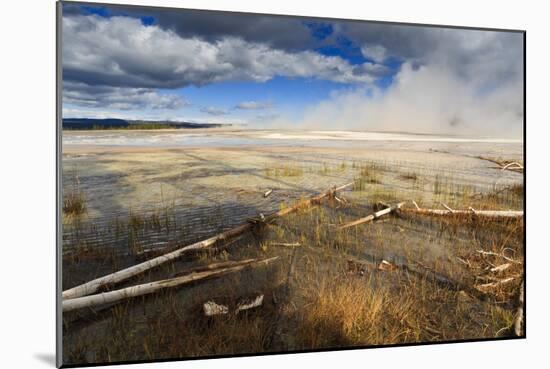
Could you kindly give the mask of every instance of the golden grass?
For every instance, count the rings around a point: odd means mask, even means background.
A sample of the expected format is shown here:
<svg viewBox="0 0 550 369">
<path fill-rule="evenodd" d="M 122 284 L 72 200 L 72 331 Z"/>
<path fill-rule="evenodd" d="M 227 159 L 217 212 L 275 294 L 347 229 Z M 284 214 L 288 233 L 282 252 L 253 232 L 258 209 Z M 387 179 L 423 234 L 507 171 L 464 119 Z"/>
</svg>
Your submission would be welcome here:
<svg viewBox="0 0 550 369">
<path fill-rule="evenodd" d="M 85 196 L 83 192 L 72 192 L 64 195 L 63 206 L 63 213 L 68 216 L 77 216 L 82 214 L 86 212 L 86 200 Z"/>
<path fill-rule="evenodd" d="M 219 254 L 213 250 L 168 266 L 142 278 L 164 278 L 185 267 L 221 260 L 280 255 L 280 269 L 250 272 L 246 277 L 224 278 L 193 287 L 189 294 L 185 289 L 170 291 L 144 299 L 136 299 L 111 308 L 103 322 L 80 329 L 68 324 L 64 356 L 69 362 L 137 360 L 359 346 L 510 336 L 518 285 L 523 277 L 523 219 L 498 221 L 466 215 L 439 217 L 417 217 L 403 214 L 338 232 L 337 225 L 369 214 L 377 201 L 392 202 L 405 200 L 402 190 L 376 184 L 392 175 L 385 166 L 353 162 L 350 166 L 356 176 L 354 191 L 341 194 L 350 201 L 344 205 L 330 199 L 317 207 L 301 209 L 232 245 Z M 443 201 L 456 208 L 495 209 L 522 208 L 524 188 L 522 184 L 496 188 L 491 192 L 478 193 L 473 186 L 456 184 L 449 178 L 440 175 L 430 182 L 432 197 L 420 206 L 431 206 Z M 375 267 L 380 260 L 394 258 L 404 263 L 420 262 L 432 270 L 469 286 L 513 276 L 515 282 L 488 292 L 488 301 L 482 301 L 465 291 L 457 291 L 437 284 L 425 276 L 411 274 L 402 269 L 379 271 Z M 237 299 L 249 290 L 260 291 L 267 297 L 262 307 L 243 314 L 206 318 L 200 311 L 201 304 L 211 298 Z M 126 219 L 116 223 L 117 228 L 140 246 L 144 240 L 139 238 L 145 228 L 167 233 L 170 228 L 162 226 L 173 216 L 159 211 L 148 214 L 134 212 Z M 64 260 L 74 273 L 84 273 L 76 262 L 88 262 L 91 269 L 108 263 L 112 255 L 104 254 L 105 260 L 93 258 L 94 253 L 82 247 L 82 254 Z M 505 262 L 497 256 L 481 256 L 477 249 L 503 254 L 519 262 L 501 274 L 493 275 L 486 270 Z M 344 267 L 350 258 L 361 260 L 368 265 L 363 274 L 352 274 Z M 302 175 L 293 166 L 269 169 L 268 176 Z M 426 180 L 418 175 L 396 173 L 395 177 L 415 182 Z M 275 243 L 300 243 L 298 248 L 276 247 Z M 296 252 L 295 270 L 290 274 L 290 256 Z M 325 166 L 327 171 L 346 170 L 346 165 L 334 167 Z M 128 244 L 130 251 L 139 252 L 139 247 Z M 117 261 L 112 261 L 112 270 L 116 270 Z"/>
<path fill-rule="evenodd" d="M 307 298 L 306 308 L 300 312 L 300 325 L 296 331 L 297 335 L 296 339 L 300 348 L 319 348 L 376 344 L 385 341 L 388 337 L 381 337 L 380 329 L 383 325 L 382 320 L 386 314 L 390 301 L 387 290 L 382 289 L 376 290 L 368 288 L 364 280 L 356 279 L 346 280 L 336 284 L 333 280 L 323 280 L 318 286 L 310 287 L 306 293 Z"/>
<path fill-rule="evenodd" d="M 278 177 L 298 177 L 303 175 L 304 171 L 301 166 L 291 165 L 282 165 L 277 167 L 269 168 L 264 169 L 265 176 L 270 178 L 273 177 L 277 178 Z"/>
</svg>

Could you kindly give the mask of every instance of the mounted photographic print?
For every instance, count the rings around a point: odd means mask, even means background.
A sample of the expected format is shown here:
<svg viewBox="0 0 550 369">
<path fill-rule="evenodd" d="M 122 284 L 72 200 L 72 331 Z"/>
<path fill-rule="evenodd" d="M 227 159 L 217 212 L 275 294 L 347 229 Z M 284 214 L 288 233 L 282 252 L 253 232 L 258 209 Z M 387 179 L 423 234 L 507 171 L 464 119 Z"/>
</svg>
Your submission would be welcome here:
<svg viewBox="0 0 550 369">
<path fill-rule="evenodd" d="M 76 366 L 315 351 L 525 337 L 524 297 L 525 246 L 524 31 L 486 29 L 75 2 L 59 2 L 58 15 L 58 365 Z"/>
</svg>

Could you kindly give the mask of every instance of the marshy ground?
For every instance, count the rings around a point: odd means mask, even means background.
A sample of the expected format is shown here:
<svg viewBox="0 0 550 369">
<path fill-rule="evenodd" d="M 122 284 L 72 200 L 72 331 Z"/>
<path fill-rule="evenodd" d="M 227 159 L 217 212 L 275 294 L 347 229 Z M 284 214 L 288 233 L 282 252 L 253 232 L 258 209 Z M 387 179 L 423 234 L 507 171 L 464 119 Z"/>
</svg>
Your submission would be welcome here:
<svg viewBox="0 0 550 369">
<path fill-rule="evenodd" d="M 511 143 L 388 141 L 354 143 L 343 140 L 336 144 L 285 142 L 264 144 L 256 139 L 255 144 L 173 147 L 68 145 L 63 151 L 63 290 L 171 250 L 211 236 L 257 216 L 270 213 L 338 185 L 353 182 L 355 186 L 330 199 L 317 206 L 302 209 L 208 251 L 194 253 L 112 288 L 169 278 L 214 262 L 280 256 L 278 263 L 98 308 L 81 310 L 64 314 L 63 351 L 65 363 L 108 362 L 327 348 L 502 337 L 513 336 L 512 326 L 523 275 L 524 219 L 487 219 L 470 215 L 422 216 L 399 212 L 371 223 L 339 230 L 337 226 L 372 213 L 380 202 L 391 204 L 414 200 L 420 207 L 468 209 L 485 210 L 523 210 L 523 174 L 501 170 L 479 156 L 522 162 L 522 145 Z M 206 301 L 224 302 L 264 294 L 263 306 L 234 314 L 205 317 L 201 308 Z"/>
</svg>

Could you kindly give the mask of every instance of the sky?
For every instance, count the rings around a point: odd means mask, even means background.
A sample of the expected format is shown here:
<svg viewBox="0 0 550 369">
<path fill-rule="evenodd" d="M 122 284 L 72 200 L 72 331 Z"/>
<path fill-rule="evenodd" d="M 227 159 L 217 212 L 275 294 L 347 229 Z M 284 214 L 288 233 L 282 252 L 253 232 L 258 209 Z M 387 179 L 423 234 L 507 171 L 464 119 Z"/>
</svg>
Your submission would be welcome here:
<svg viewBox="0 0 550 369">
<path fill-rule="evenodd" d="M 64 3 L 62 23 L 63 118 L 112 118 L 242 124 L 250 128 L 382 131 L 391 131 L 521 138 L 523 133 L 523 33 L 411 26 L 357 21 L 273 16 L 203 11 Z"/>
</svg>

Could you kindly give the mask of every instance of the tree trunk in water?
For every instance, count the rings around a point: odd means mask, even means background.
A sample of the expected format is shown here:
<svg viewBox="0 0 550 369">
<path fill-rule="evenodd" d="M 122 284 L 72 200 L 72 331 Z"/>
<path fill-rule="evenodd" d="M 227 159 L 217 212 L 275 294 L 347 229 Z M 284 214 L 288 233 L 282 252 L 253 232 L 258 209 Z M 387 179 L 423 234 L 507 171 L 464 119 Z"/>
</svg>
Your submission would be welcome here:
<svg viewBox="0 0 550 369">
<path fill-rule="evenodd" d="M 417 209 L 400 209 L 400 211 L 410 213 L 424 214 L 429 215 L 472 215 L 484 217 L 501 218 L 516 218 L 523 217 L 523 211 L 512 211 L 480 210 L 453 210 L 433 209 L 429 209 L 419 208 Z"/>
<path fill-rule="evenodd" d="M 146 271 L 178 258 L 187 252 L 209 248 L 217 243 L 234 237 L 251 230 L 254 225 L 252 222 L 247 222 L 210 238 L 181 248 L 136 265 L 96 279 L 62 292 L 62 299 L 71 299 L 95 293 L 101 288 L 105 286 L 115 284 L 145 272 Z M 341 191 L 353 185 L 353 182 L 348 184 L 332 189 L 301 202 L 291 207 L 283 209 L 265 217 L 265 221 L 269 221 L 296 211 L 300 208 L 310 206 L 317 203 L 325 197 L 333 196 L 336 192 Z"/>
<path fill-rule="evenodd" d="M 240 271 L 248 267 L 269 263 L 278 259 L 279 257 L 270 258 L 259 260 L 255 259 L 251 259 L 243 261 L 238 265 L 230 267 L 188 274 L 184 276 L 142 284 L 121 289 L 93 295 L 64 300 L 62 304 L 63 313 L 77 309 L 96 306 L 116 302 L 130 298 L 141 296 L 153 293 L 163 289 L 174 287 L 201 280 L 204 280 Z"/>
<path fill-rule="evenodd" d="M 390 213 L 400 208 L 405 203 L 403 202 L 399 203 L 394 206 L 391 206 L 362 218 L 359 219 L 349 223 L 344 224 L 340 226 L 339 225 L 339 229 L 343 229 L 354 226 L 364 223 L 372 221 L 382 216 Z"/>
</svg>

